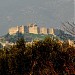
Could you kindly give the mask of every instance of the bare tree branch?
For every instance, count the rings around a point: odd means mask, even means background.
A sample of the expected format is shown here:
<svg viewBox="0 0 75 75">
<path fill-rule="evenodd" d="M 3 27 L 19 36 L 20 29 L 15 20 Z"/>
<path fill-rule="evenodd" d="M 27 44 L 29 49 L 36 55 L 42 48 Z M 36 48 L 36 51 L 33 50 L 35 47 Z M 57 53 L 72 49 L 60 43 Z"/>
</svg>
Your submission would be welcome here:
<svg viewBox="0 0 75 75">
<path fill-rule="evenodd" d="M 70 34 L 75 35 L 75 26 L 74 21 L 72 24 L 67 21 L 64 25 L 64 23 L 62 23 L 62 27 L 63 27 L 65 31 L 69 32 Z"/>
</svg>

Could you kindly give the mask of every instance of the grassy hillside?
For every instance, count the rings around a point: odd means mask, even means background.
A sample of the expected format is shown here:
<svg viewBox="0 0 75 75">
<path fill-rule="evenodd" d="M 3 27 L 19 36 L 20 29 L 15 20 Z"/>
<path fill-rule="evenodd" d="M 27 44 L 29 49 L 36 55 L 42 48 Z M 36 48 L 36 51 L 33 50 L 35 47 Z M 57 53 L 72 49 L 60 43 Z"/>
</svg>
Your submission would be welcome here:
<svg viewBox="0 0 75 75">
<path fill-rule="evenodd" d="M 22 34 L 18 33 L 20 34 L 16 33 L 15 35 L 11 35 L 7 34 L 3 36 L 2 35 L 2 40 L 0 40 L 0 41 L 5 42 L 3 41 L 15 42 L 20 38 L 24 38 L 25 40 L 25 41 L 29 42 L 35 40 L 42 40 L 46 37 L 48 36 L 52 38 L 56 38 L 62 40 L 68 40 L 69 39 L 74 40 L 75 37 L 72 36 L 68 34 L 63 34 L 55 35 L 47 34 L 49 35 L 45 34 L 47 35 L 43 34 L 36 34 L 28 33 Z"/>
</svg>

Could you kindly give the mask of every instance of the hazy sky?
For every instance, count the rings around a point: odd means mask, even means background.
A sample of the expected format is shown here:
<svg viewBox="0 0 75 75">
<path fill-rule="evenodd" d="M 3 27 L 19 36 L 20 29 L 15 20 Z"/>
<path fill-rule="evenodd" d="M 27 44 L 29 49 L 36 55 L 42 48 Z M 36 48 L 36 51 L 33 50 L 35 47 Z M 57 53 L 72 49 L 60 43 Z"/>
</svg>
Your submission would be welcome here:
<svg viewBox="0 0 75 75">
<path fill-rule="evenodd" d="M 0 35 L 6 34 L 7 33 L 9 28 L 15 26 L 24 24 L 22 25 L 26 25 L 30 23 L 35 23 L 39 26 L 52 27 L 57 28 L 61 28 L 61 22 L 72 21 L 73 21 L 74 17 L 74 0 L 0 0 Z"/>
</svg>

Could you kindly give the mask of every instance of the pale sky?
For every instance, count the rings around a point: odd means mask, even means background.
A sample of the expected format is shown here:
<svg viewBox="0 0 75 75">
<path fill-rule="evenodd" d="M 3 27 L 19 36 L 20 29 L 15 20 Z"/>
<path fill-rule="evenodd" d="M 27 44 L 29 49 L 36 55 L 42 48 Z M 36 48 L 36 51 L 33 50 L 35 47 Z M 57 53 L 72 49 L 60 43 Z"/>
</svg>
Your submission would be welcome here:
<svg viewBox="0 0 75 75">
<path fill-rule="evenodd" d="M 30 23 L 35 23 L 39 26 L 51 27 L 56 28 L 61 28 L 61 22 L 65 22 L 64 23 L 67 21 L 73 21 L 74 17 L 74 0 L 0 0 L 0 35 L 4 35 L 4 34 L 8 33 L 8 29 L 11 27 L 19 25 L 26 25 Z"/>
</svg>

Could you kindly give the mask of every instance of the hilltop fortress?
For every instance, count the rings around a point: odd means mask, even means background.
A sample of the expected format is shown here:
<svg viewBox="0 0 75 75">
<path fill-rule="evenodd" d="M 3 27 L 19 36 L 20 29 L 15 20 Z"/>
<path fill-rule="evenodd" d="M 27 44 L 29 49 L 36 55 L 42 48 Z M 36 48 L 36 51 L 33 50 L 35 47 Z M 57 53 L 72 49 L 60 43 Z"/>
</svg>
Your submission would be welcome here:
<svg viewBox="0 0 75 75">
<path fill-rule="evenodd" d="M 40 34 L 50 34 L 54 35 L 56 31 L 56 30 L 52 28 L 40 27 L 39 27 L 35 24 L 29 24 L 28 26 L 24 26 L 24 25 L 13 27 L 9 28 L 9 34 L 12 35 L 16 34 L 18 32 L 19 33 L 23 33 L 21 34 L 27 33 Z"/>
</svg>

